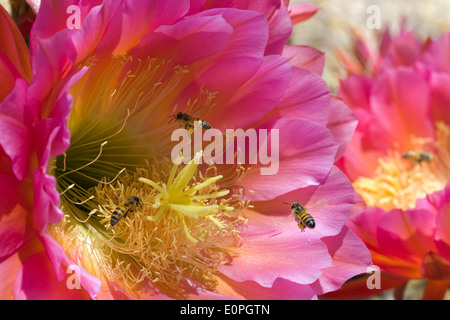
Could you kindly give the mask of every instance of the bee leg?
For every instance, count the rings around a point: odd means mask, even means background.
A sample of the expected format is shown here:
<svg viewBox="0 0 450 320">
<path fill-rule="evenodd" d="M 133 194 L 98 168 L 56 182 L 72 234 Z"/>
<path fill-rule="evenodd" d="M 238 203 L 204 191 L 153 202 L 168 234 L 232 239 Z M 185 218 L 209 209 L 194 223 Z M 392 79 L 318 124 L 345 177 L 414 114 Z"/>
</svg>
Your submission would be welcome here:
<svg viewBox="0 0 450 320">
<path fill-rule="evenodd" d="M 306 225 L 301 221 L 299 221 L 298 226 L 301 230 L 301 232 L 305 232 Z"/>
</svg>

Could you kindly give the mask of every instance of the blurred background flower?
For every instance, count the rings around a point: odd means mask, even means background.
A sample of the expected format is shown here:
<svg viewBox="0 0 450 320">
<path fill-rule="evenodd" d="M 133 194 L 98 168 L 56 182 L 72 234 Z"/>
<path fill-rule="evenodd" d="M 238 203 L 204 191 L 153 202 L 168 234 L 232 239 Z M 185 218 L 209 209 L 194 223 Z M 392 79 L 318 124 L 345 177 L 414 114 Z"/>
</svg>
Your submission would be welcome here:
<svg viewBox="0 0 450 320">
<path fill-rule="evenodd" d="M 320 77 L 324 62 L 322 53 L 312 48 L 285 45 L 291 34 L 292 25 L 285 1 L 152 1 L 144 2 L 132 1 L 93 3 L 54 0 L 41 3 L 30 34 L 30 54 L 10 19 L 2 12 L 2 36 L 8 47 L 19 47 L 5 61 L 24 71 L 4 80 L 9 86 L 0 105 L 2 159 L 6 177 L 1 186 L 10 197 L 4 200 L 2 222 L 12 221 L 14 234 L 5 222 L 1 235 L 9 244 L 0 266 L 3 273 L 9 275 L 1 293 L 6 297 L 23 299 L 65 297 L 78 298 L 187 298 L 309 299 L 337 289 L 350 277 L 365 272 L 372 260 L 363 242 L 345 225 L 355 200 L 349 180 L 333 165 L 342 155 L 356 125 L 354 117 L 342 102 L 331 97 L 325 82 Z M 169 137 L 179 123 L 167 123 L 170 116 L 184 111 L 207 121 L 215 128 L 278 129 L 280 138 L 279 171 L 275 176 L 260 176 L 259 165 L 202 165 L 173 163 L 169 157 L 174 144 Z M 316 229 L 301 233 L 289 208 L 281 203 L 301 201 L 317 221 Z M 142 206 L 112 228 L 109 223 L 112 213 L 132 195 L 142 200 Z M 78 267 L 82 291 L 70 290 L 64 282 L 67 270 L 73 266 Z M 75 3 L 79 10 L 80 28 L 69 28 L 67 8 Z M 316 9 L 310 6 L 299 6 L 292 13 L 297 22 L 311 17 Z M 16 202 L 23 205 L 16 215 Z"/>
<path fill-rule="evenodd" d="M 339 87 L 339 78 L 346 78 L 346 71 L 335 52 L 339 50 L 348 52 L 352 50 L 355 30 L 363 37 L 370 48 L 375 49 L 377 44 L 377 30 L 367 29 L 367 20 L 370 15 L 367 11 L 369 6 L 376 5 L 381 8 L 381 29 L 389 28 L 394 34 L 399 32 L 403 17 L 407 17 L 407 25 L 410 30 L 414 30 L 417 35 L 423 39 L 429 36 L 436 37 L 450 30 L 450 2 L 446 0 L 425 1 L 421 0 L 401 1 L 377 0 L 359 0 L 355 1 L 349 0 L 312 0 L 307 2 L 314 4 L 320 8 L 315 17 L 298 26 L 294 26 L 291 43 L 312 46 L 326 53 L 326 66 L 323 77 L 332 88 Z M 292 0 L 291 4 L 305 2 L 300 0 Z"/>
<path fill-rule="evenodd" d="M 397 207 L 416 207 L 408 210 L 393 209 L 392 213 L 385 213 L 381 219 L 383 209 L 368 209 L 375 215 L 363 225 L 368 230 L 359 232 L 371 249 L 375 264 L 382 266 L 389 264 L 391 273 L 384 273 L 381 279 L 382 290 L 368 290 L 366 283 L 367 277 L 347 283 L 345 293 L 347 298 L 360 298 L 384 291 L 382 298 L 394 298 L 419 299 L 423 297 L 441 298 L 446 290 L 446 278 L 428 274 L 428 279 L 423 279 L 425 270 L 420 264 L 432 261 L 444 271 L 445 259 L 431 258 L 424 250 L 438 252 L 434 243 L 441 237 L 441 230 L 449 224 L 442 222 L 445 216 L 445 188 L 448 176 L 444 171 L 424 173 L 429 164 L 422 161 L 411 173 L 426 176 L 426 182 L 412 183 L 411 178 L 405 179 L 386 162 L 386 149 L 382 155 L 374 151 L 381 149 L 368 147 L 369 141 L 379 146 L 372 133 L 372 140 L 367 128 L 377 126 L 370 121 L 385 122 L 386 133 L 391 129 L 391 135 L 379 137 L 380 141 L 408 140 L 408 135 L 415 134 L 419 137 L 424 135 L 416 131 L 427 127 L 431 128 L 433 139 L 429 140 L 441 156 L 432 158 L 442 164 L 446 162 L 444 154 L 449 147 L 434 138 L 442 136 L 445 121 L 433 121 L 427 116 L 414 122 L 421 101 L 427 115 L 432 109 L 436 119 L 444 119 L 449 112 L 448 96 L 438 83 L 447 88 L 445 67 L 433 65 L 432 61 L 449 61 L 444 50 L 439 53 L 429 48 L 429 38 L 435 40 L 450 30 L 450 2 L 446 0 L 428 1 L 415 0 L 406 2 L 401 1 L 369 0 L 350 1 L 312 0 L 320 9 L 314 18 L 294 28 L 291 43 L 299 42 L 313 46 L 326 53 L 324 79 L 350 105 L 360 121 L 356 135 L 349 147 L 366 154 L 364 158 L 353 158 L 354 154 L 347 153 L 345 160 L 347 167 L 353 162 L 353 170 L 345 170 L 354 183 L 359 177 L 374 177 L 377 166 L 379 172 L 385 169 L 385 178 L 393 183 L 402 185 L 405 189 L 393 205 L 391 200 L 386 200 L 386 190 L 380 186 L 389 184 L 376 179 L 372 185 L 373 195 L 378 192 L 378 202 L 365 198 L 372 206 L 376 205 L 387 210 Z M 406 94 L 400 96 L 408 111 L 402 116 L 406 123 L 410 122 L 411 130 L 401 131 L 392 116 L 395 111 L 385 107 L 386 114 L 381 115 L 379 105 L 389 101 L 389 95 L 377 98 L 373 88 L 375 83 L 379 94 L 383 80 L 392 85 L 392 97 L 402 89 L 398 84 L 400 80 L 399 75 L 404 81 Z M 396 252 L 400 247 L 393 243 L 392 233 L 380 254 L 378 239 L 387 234 L 388 230 L 402 234 L 402 239 L 411 246 Z M 368 29 L 367 19 L 371 14 L 366 10 L 373 5 L 380 7 L 381 29 Z M 418 227 L 409 227 L 411 216 L 419 219 L 418 208 L 424 206 L 430 210 L 424 216 L 431 215 L 431 222 Z M 411 241 L 417 243 L 425 238 L 413 240 L 410 233 L 414 231 L 419 235 L 427 234 L 426 241 L 421 245 L 412 245 Z M 411 166 L 411 160 L 403 158 L 399 163 Z M 409 223 L 403 224 L 394 218 L 403 217 Z M 416 273 L 412 278 L 405 270 L 409 268 Z M 407 70 L 401 70 L 401 66 L 416 66 Z M 420 90 L 417 86 L 417 82 L 426 83 Z M 420 93 L 428 97 L 416 101 Z M 436 195 L 424 197 L 435 190 Z M 440 255 L 447 256 L 440 247 Z M 397 155 L 403 151 L 397 146 Z M 335 297 L 344 297 L 342 291 Z M 406 185 L 411 185 L 411 190 L 406 190 Z M 426 59 L 422 51 L 428 51 Z M 413 146 L 402 146 L 407 150 Z M 386 69 L 388 74 L 380 75 Z M 431 82 L 428 73 L 433 74 Z M 392 272 L 395 265 L 398 272 Z M 404 100 L 409 95 L 412 100 Z M 434 70 L 427 72 L 422 68 Z M 359 179 L 367 183 L 368 179 Z M 301 3 L 295 0 L 290 3 Z M 398 191 L 390 190 L 397 195 Z M 404 266 L 403 273 L 399 271 Z M 446 299 L 450 297 L 447 291 Z M 446 40 L 440 39 L 441 44 Z"/>
<path fill-rule="evenodd" d="M 340 81 L 339 96 L 350 106 L 359 120 L 357 129 L 340 164 L 367 206 L 360 214 L 354 216 L 349 225 L 366 243 L 371 251 L 374 264 L 379 266 L 381 270 L 397 277 L 391 284 L 385 283 L 384 289 L 397 286 L 396 297 L 403 298 L 408 279 L 428 279 L 423 294 L 424 299 L 442 299 L 446 293 L 450 282 L 449 242 L 447 236 L 450 232 L 448 203 L 450 144 L 450 122 L 449 113 L 450 101 L 448 93 L 449 80 L 450 34 L 445 34 L 435 39 L 421 39 L 413 32 L 407 31 L 405 24 L 395 36 L 389 30 L 379 35 L 378 50 L 371 50 L 363 38 L 357 35 L 352 52 L 341 52 L 342 65 L 350 75 Z M 369 294 L 363 289 L 361 294 Z"/>
</svg>

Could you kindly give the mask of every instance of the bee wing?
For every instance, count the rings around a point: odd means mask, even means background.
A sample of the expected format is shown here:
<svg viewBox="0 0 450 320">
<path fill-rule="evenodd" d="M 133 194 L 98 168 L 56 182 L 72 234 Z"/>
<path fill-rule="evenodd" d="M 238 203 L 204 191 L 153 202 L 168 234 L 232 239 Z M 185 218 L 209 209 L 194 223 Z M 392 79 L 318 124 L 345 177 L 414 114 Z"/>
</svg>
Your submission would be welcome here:
<svg viewBox="0 0 450 320">
<path fill-rule="evenodd" d="M 193 125 L 194 123 L 193 127 L 195 128 L 199 128 L 201 129 L 203 125 L 203 121 L 197 118 L 194 118 L 193 121 Z"/>
</svg>

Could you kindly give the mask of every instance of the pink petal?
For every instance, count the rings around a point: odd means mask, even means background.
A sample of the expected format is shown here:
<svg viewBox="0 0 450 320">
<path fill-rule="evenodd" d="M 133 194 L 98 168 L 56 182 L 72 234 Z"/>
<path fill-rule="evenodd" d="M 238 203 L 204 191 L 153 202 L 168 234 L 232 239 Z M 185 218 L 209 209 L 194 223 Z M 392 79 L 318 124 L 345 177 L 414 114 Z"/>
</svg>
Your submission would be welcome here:
<svg viewBox="0 0 450 320">
<path fill-rule="evenodd" d="M 271 287 L 265 287 L 253 281 L 238 282 L 226 277 L 221 277 L 228 285 L 232 287 L 234 294 L 240 294 L 239 298 L 242 297 L 249 300 L 313 300 L 317 298 L 313 290 L 310 285 L 303 285 L 285 279 L 279 278 L 276 279 Z"/>
<path fill-rule="evenodd" d="M 379 157 L 383 157 L 385 154 L 376 149 L 371 145 L 360 131 L 356 130 L 349 143 L 346 149 L 343 157 L 344 163 L 344 170 L 352 182 L 361 176 L 372 177 L 375 173 L 375 171 L 378 166 L 378 161 Z"/>
<path fill-rule="evenodd" d="M 288 85 L 290 78 L 290 66 L 285 59 L 277 56 L 264 57 L 260 68 L 249 81 L 231 96 L 227 108 L 216 109 L 209 119 L 218 128 L 247 128 L 253 123 L 261 119 L 273 108 L 283 95 Z M 234 72 L 233 70 L 228 70 L 227 75 L 231 77 Z"/>
<path fill-rule="evenodd" d="M 44 2 L 39 9 L 39 14 L 32 32 L 32 43 L 34 38 L 47 38 L 62 31 L 67 31 L 73 36 L 74 44 L 73 49 L 78 50 L 78 57 L 72 56 L 73 61 L 81 61 L 95 49 L 95 55 L 100 56 L 105 52 L 120 54 L 128 50 L 139 42 L 140 38 L 145 34 L 164 24 L 171 24 L 186 14 L 189 9 L 189 0 L 156 0 L 143 2 L 134 0 L 118 1 L 108 1 L 100 4 L 84 1 L 80 2 L 74 1 L 67 1 L 55 3 L 51 1 Z M 67 20 L 72 13 L 66 11 L 71 4 L 80 7 L 81 19 L 80 30 L 67 30 Z M 51 21 L 51 23 L 44 22 Z"/>
<path fill-rule="evenodd" d="M 265 51 L 265 55 L 281 54 L 286 43 L 289 39 L 291 35 L 292 31 L 292 23 L 290 19 L 289 12 L 287 8 L 284 4 L 279 1 L 272 1 L 276 7 L 272 7 L 272 10 L 275 9 L 274 13 L 269 16 L 268 17 L 266 9 L 266 17 L 269 23 L 269 38 L 267 46 Z M 255 1 L 250 3 L 256 3 Z"/>
<path fill-rule="evenodd" d="M 30 56 L 29 51 L 23 38 L 15 23 L 11 17 L 1 5 L 0 12 L 0 52 L 3 61 L 8 61 L 9 68 L 12 73 L 16 74 L 16 77 L 20 77 L 24 78 L 28 81 L 30 81 L 31 77 Z M 0 94 L 0 102 L 3 96 Z"/>
<path fill-rule="evenodd" d="M 32 300 L 36 300 L 83 299 L 87 299 L 88 297 L 84 291 L 75 289 L 69 290 L 66 284 L 66 281 L 58 281 L 55 276 L 54 271 L 44 251 L 33 255 L 25 261 L 19 270 L 15 278 L 13 290 L 15 299 L 22 300 L 27 299 Z"/>
<path fill-rule="evenodd" d="M 17 251 L 15 254 L 11 255 L 7 258 L 1 259 L 0 262 L 0 272 L 2 275 L 2 280 L 0 283 L 0 299 L 5 300 L 10 300 L 14 299 L 13 290 L 13 285 L 17 272 L 22 265 L 22 261 L 18 258 L 19 254 Z"/>
<path fill-rule="evenodd" d="M 282 55 L 291 59 L 290 61 L 292 65 L 308 69 L 320 75 L 322 74 L 324 69 L 325 63 L 325 54 L 322 52 L 312 47 L 304 46 L 285 45 L 283 50 Z"/>
<path fill-rule="evenodd" d="M 208 1 L 206 0 L 192 0 L 190 1 L 190 5 L 189 12 L 188 11 L 187 15 L 192 15 L 200 11 L 204 8 L 205 4 Z"/>
<path fill-rule="evenodd" d="M 411 134 L 417 137 L 433 137 L 434 131 L 431 112 L 429 106 L 429 88 L 425 82 L 414 70 L 405 68 L 397 68 L 399 69 L 389 71 L 384 75 L 379 78 L 373 89 L 371 99 L 371 103 L 374 119 L 372 141 L 378 145 L 381 150 L 392 149 L 398 144 L 399 150 L 413 150 L 410 139 Z"/>
<path fill-rule="evenodd" d="M 269 25 L 269 38 L 265 46 L 265 55 L 281 54 L 283 48 L 290 36 L 292 31 L 292 26 L 286 4 L 278 0 L 260 0 L 256 1 L 240 0 L 235 1 L 225 0 L 209 0 L 204 8 L 222 8 L 231 7 L 241 9 L 248 12 L 254 11 L 263 14 L 265 19 Z"/>
<path fill-rule="evenodd" d="M 436 231 L 434 236 L 437 249 L 439 253 L 449 261 L 450 261 L 450 195 L 450 183 L 448 183 L 445 189 L 441 191 L 436 192 L 428 196 L 422 202 L 428 203 L 436 213 Z"/>
<path fill-rule="evenodd" d="M 81 266 L 71 263 L 63 249 L 55 240 L 45 233 L 41 233 L 40 238 L 43 244 L 49 259 L 56 275 L 57 281 L 63 281 L 67 274 L 67 268 L 72 265 L 79 269 L 79 274 L 77 274 L 77 278 L 80 283 L 81 287 L 88 293 L 91 299 L 95 298 L 99 292 L 101 287 L 101 281 L 97 278 L 86 272 Z"/>
<path fill-rule="evenodd" d="M 151 22 L 149 31 L 153 31 L 160 26 L 165 25 L 169 25 L 173 24 L 178 20 L 186 15 L 190 8 L 190 0 L 156 0 L 148 1 L 147 0 L 148 4 L 138 0 L 129 0 L 129 7 L 134 7 L 134 9 L 129 16 L 130 24 L 134 16 L 134 11 L 143 11 L 139 18 L 143 21 L 149 20 Z M 152 10 L 150 16 L 145 16 L 146 10 Z M 127 28 L 128 24 L 123 24 Z"/>
<path fill-rule="evenodd" d="M 427 51 L 424 55 L 423 59 L 427 65 L 432 65 L 434 70 L 447 73 L 450 73 L 450 63 L 448 58 L 450 54 L 450 34 L 446 33 L 440 37 L 432 43 Z"/>
<path fill-rule="evenodd" d="M 432 230 L 428 228 L 429 224 L 434 222 L 429 220 L 431 212 L 423 209 L 404 212 L 396 209 L 388 213 L 379 208 L 367 208 L 360 214 L 350 220 L 348 225 L 365 243 L 372 254 L 372 258 L 375 264 L 385 271 L 402 277 L 419 278 L 423 276 L 420 273 L 420 267 L 422 263 L 423 255 L 427 253 L 429 249 L 434 247 L 431 234 Z M 420 225 L 424 222 L 424 233 Z"/>
<path fill-rule="evenodd" d="M 14 87 L 15 79 L 19 77 L 19 75 L 12 64 L 4 54 L 0 51 L 0 73 L 2 76 L 0 80 L 0 102 L 12 91 Z"/>
<path fill-rule="evenodd" d="M 356 128 L 358 121 L 353 112 L 343 103 L 335 98 L 331 100 L 329 116 L 329 121 L 327 127 L 333 135 L 335 141 L 339 144 L 339 148 L 337 152 L 335 157 L 335 161 L 339 160 L 344 153 L 351 138 Z"/>
<path fill-rule="evenodd" d="M 170 24 L 183 17 L 189 7 L 187 0 L 177 1 L 176 6 L 173 0 L 166 1 L 154 0 L 144 2 L 133 0 L 125 1 L 108 1 L 101 3 L 97 3 L 90 1 L 83 1 L 78 4 L 81 12 L 81 28 L 71 35 L 71 40 L 74 44 L 70 49 L 74 51 L 69 53 L 74 64 L 81 62 L 90 55 L 95 55 L 100 59 L 103 55 L 120 54 L 126 52 L 139 43 L 141 37 L 162 25 Z"/>
<path fill-rule="evenodd" d="M 340 233 L 350 214 L 350 209 L 355 205 L 355 194 L 353 188 L 345 174 L 335 167 L 333 167 L 326 179 L 322 184 L 316 187 L 310 187 L 314 192 L 309 199 L 310 207 L 308 208 L 316 221 L 316 227 L 314 231 L 322 236 L 332 236 Z M 309 191 L 304 190 L 308 193 Z"/>
<path fill-rule="evenodd" d="M 122 32 L 123 24 L 122 22 L 123 16 L 118 12 L 121 2 L 116 1 L 104 2 L 98 5 L 92 2 L 84 1 L 79 3 L 80 12 L 81 14 L 80 29 L 71 33 L 70 38 L 70 44 L 67 49 L 67 54 L 73 65 L 79 64 L 90 55 L 96 55 L 100 58 L 105 54 L 110 54 L 117 46 L 120 40 L 120 36 Z"/>
<path fill-rule="evenodd" d="M 371 249 L 378 250 L 379 246 L 377 235 L 377 231 L 378 225 L 385 215 L 386 213 L 385 211 L 379 208 L 373 208 L 369 207 L 364 210 L 358 215 L 357 215 L 347 222 L 347 226 L 359 237 L 363 239 L 368 248 Z"/>
<path fill-rule="evenodd" d="M 167 26 L 163 26 L 154 32 L 144 36 L 140 44 L 136 48 L 131 51 L 131 55 L 142 55 L 150 53 L 152 57 L 160 57 L 164 58 L 169 57 L 173 58 L 179 64 L 187 65 L 218 53 L 226 47 L 233 31 L 232 27 L 220 16 L 214 16 L 212 17 L 205 17 L 193 18 L 181 21 L 175 25 Z"/>
<path fill-rule="evenodd" d="M 252 222 L 250 219 L 246 229 L 240 235 L 243 240 L 242 246 L 238 247 L 238 256 L 234 258 L 231 264 L 222 266 L 219 271 L 228 277 L 238 282 L 249 281 L 254 281 L 264 287 L 272 287 L 277 278 L 282 278 L 300 284 L 309 284 L 314 282 L 320 275 L 320 269 L 330 265 L 330 260 L 326 246 L 311 233 L 305 236 L 296 230 L 283 232 L 273 229 L 252 226 Z"/>
<path fill-rule="evenodd" d="M 35 117 L 40 118 L 44 117 L 51 112 L 48 105 L 42 105 L 54 89 L 57 88 L 64 74 L 70 70 L 71 64 L 66 55 L 66 47 L 69 46 L 69 30 L 65 29 L 53 37 L 46 39 L 37 39 L 33 42 L 35 46 L 32 60 L 33 76 L 33 81 L 30 85 L 28 91 L 28 104 L 31 112 Z"/>
<path fill-rule="evenodd" d="M 12 175 L 4 173 L 0 173 L 0 193 L 2 196 L 0 202 L 0 243 L 2 244 L 0 247 L 0 260 L 7 258 L 19 249 L 28 239 L 27 231 L 29 231 L 29 223 L 27 223 L 29 218 L 29 210 L 23 202 L 24 202 L 22 193 L 27 191 L 21 183 Z"/>
<path fill-rule="evenodd" d="M 300 3 L 302 4 L 297 4 L 289 7 L 289 12 L 292 22 L 294 25 L 298 23 L 302 22 L 312 17 L 319 9 L 318 7 L 312 4 L 306 3 Z"/>
<path fill-rule="evenodd" d="M 46 0 L 41 3 L 39 7 L 39 14 L 36 15 L 36 19 L 34 23 L 30 36 L 31 52 L 33 56 L 34 51 L 34 47 L 35 41 L 39 38 L 48 38 L 60 31 L 67 30 L 67 20 L 70 14 L 66 12 L 68 7 L 71 5 L 78 5 L 78 1 L 72 0 Z"/>
<path fill-rule="evenodd" d="M 262 15 L 254 12 L 231 9 L 212 9 L 197 14 L 170 26 L 165 26 L 143 37 L 140 44 L 130 54 L 142 55 L 151 53 L 152 56 L 173 57 L 181 64 L 189 64 L 214 54 L 219 53 L 213 60 L 207 62 L 208 67 L 215 62 L 244 56 L 261 57 L 267 42 L 267 23 Z M 180 29 L 184 31 L 179 34 Z"/>
<path fill-rule="evenodd" d="M 194 91 L 198 92 L 198 88 L 199 84 L 204 84 L 206 88 L 218 91 L 216 98 L 219 101 L 225 103 L 239 91 L 256 74 L 263 64 L 263 58 L 242 56 L 218 61 L 204 72 L 199 78 L 198 83 L 195 83 Z M 233 77 L 230 77 L 230 70 L 233 70 Z"/>
<path fill-rule="evenodd" d="M 448 89 L 450 86 L 450 74 L 442 73 L 438 73 L 432 72 L 430 79 L 430 83 L 431 97 L 432 101 L 431 103 L 433 115 L 434 122 L 436 123 L 440 121 L 443 121 L 448 124 L 450 123 L 450 112 L 448 112 L 448 107 L 450 99 L 450 93 Z"/>
<path fill-rule="evenodd" d="M 409 32 L 405 30 L 401 30 L 399 35 L 393 39 L 386 37 L 384 42 L 381 46 L 380 51 L 383 57 L 382 68 L 394 67 L 403 66 L 410 66 L 415 63 L 422 53 L 423 48 L 421 43 L 413 32 Z"/>
<path fill-rule="evenodd" d="M 104 47 L 101 42 L 98 50 L 102 50 L 108 52 L 112 52 L 116 54 L 120 54 L 126 52 L 136 45 L 140 41 L 141 37 L 163 25 L 168 25 L 172 24 L 177 20 L 183 17 L 189 9 L 189 0 L 154 0 L 148 1 L 124 0 L 119 6 L 116 14 L 108 25 L 105 33 L 102 37 L 102 41 L 104 40 L 110 44 Z"/>
<path fill-rule="evenodd" d="M 358 108 L 368 111 L 370 111 L 370 95 L 374 81 L 373 79 L 362 75 L 350 75 L 344 80 L 340 81 L 339 95 L 343 100 L 350 108 L 354 110 Z"/>
<path fill-rule="evenodd" d="M 68 131 L 64 132 L 64 123 L 60 119 L 50 118 L 45 119 L 36 121 L 34 129 L 38 138 L 36 142 L 36 152 L 39 160 L 39 164 L 42 168 L 46 167 L 51 156 L 55 156 L 60 154 L 66 150 L 68 143 L 64 146 L 56 146 L 55 140 L 61 136 L 65 137 L 66 142 L 71 138 L 66 136 L 69 134 Z M 56 149 L 61 152 L 55 152 Z M 51 148 L 55 147 L 55 149 Z"/>
<path fill-rule="evenodd" d="M 350 230 L 348 228 L 344 227 L 338 236 L 328 237 L 321 239 L 325 242 L 332 257 L 332 266 L 322 269 L 322 274 L 315 284 L 312 286 L 317 294 L 321 294 L 337 290 L 348 280 L 358 274 L 364 274 L 368 271 L 368 267 L 372 265 L 371 256 L 363 241 Z"/>
<path fill-rule="evenodd" d="M 380 247 L 380 251 L 385 255 L 394 257 L 398 259 L 403 259 L 406 265 L 417 266 L 418 270 L 424 256 L 431 250 L 436 252 L 433 236 L 436 221 L 434 213 L 425 210 L 413 209 L 402 212 L 401 210 L 394 209 L 386 214 L 380 221 L 378 225 L 377 237 Z M 391 271 L 395 273 L 395 266 L 393 266 Z"/>
<path fill-rule="evenodd" d="M 279 164 L 274 157 L 271 165 L 275 166 L 278 164 L 278 172 L 273 175 L 261 175 L 260 168 L 270 166 L 268 165 L 255 165 L 239 180 L 238 184 L 244 186 L 246 191 L 246 197 L 253 201 L 269 200 L 288 192 L 301 188 L 322 183 L 330 171 L 337 150 L 337 146 L 334 142 L 330 131 L 314 123 L 300 119 L 289 119 L 285 118 L 262 125 L 257 129 L 278 130 L 279 134 L 279 141 L 267 142 L 268 150 L 271 150 L 271 143 L 279 143 Z M 249 189 L 255 193 L 248 193 Z M 273 187 L 275 184 L 277 188 Z"/>
<path fill-rule="evenodd" d="M 59 194 L 56 189 L 56 178 L 41 171 L 40 169 L 36 168 L 34 172 L 34 197 L 33 201 L 34 221 L 34 228 L 39 232 L 46 227 L 47 223 L 55 223 L 61 220 L 64 214 L 59 208 Z"/>
<path fill-rule="evenodd" d="M 62 81 L 58 87 L 52 94 L 52 103 L 49 103 L 52 107 L 48 118 L 36 120 L 33 127 L 34 132 L 36 153 L 38 157 L 39 165 L 43 167 L 47 166 L 49 159 L 65 152 L 70 144 L 70 132 L 67 126 L 67 124 L 73 101 L 73 97 L 69 94 L 70 87 L 84 75 L 87 68 L 83 68 L 79 71 L 74 73 L 69 77 Z"/>
<path fill-rule="evenodd" d="M 282 195 L 270 201 L 256 202 L 252 202 L 256 211 L 265 216 L 270 217 L 269 226 L 284 231 L 290 230 L 300 232 L 300 231 L 291 212 L 290 206 L 286 204 L 297 201 L 303 205 L 316 221 L 316 227 L 312 230 L 306 230 L 305 233 L 310 232 L 319 237 L 333 236 L 340 233 L 350 214 L 350 210 L 355 203 L 355 198 L 354 191 L 346 176 L 334 166 L 325 180 L 319 185 L 301 188 Z M 266 220 L 262 217 L 258 215 L 253 219 L 261 223 Z"/>
<path fill-rule="evenodd" d="M 17 79 L 15 87 L 11 93 L 0 103 L 0 144 L 4 152 L 8 155 L 11 160 L 11 167 L 18 180 L 24 179 L 28 174 L 31 156 L 31 148 L 32 140 L 30 136 L 29 127 L 31 121 L 25 105 L 26 101 L 26 92 L 27 84 L 25 80 L 21 79 Z"/>
<path fill-rule="evenodd" d="M 202 12 L 194 16 L 211 16 L 218 15 L 222 16 L 233 29 L 233 35 L 227 49 L 221 54 L 226 57 L 233 57 L 250 56 L 261 57 L 264 53 L 265 48 L 267 44 L 269 33 L 267 22 L 262 14 L 252 11 L 233 9 L 222 9 L 213 9 Z"/>
<path fill-rule="evenodd" d="M 328 122 L 328 111 L 330 107 L 331 98 L 329 89 L 325 82 L 315 73 L 307 69 L 296 67 L 292 67 L 291 77 L 289 86 L 284 96 L 277 105 L 276 112 L 280 117 L 289 118 L 298 118 L 314 122 L 326 126 Z"/>
</svg>

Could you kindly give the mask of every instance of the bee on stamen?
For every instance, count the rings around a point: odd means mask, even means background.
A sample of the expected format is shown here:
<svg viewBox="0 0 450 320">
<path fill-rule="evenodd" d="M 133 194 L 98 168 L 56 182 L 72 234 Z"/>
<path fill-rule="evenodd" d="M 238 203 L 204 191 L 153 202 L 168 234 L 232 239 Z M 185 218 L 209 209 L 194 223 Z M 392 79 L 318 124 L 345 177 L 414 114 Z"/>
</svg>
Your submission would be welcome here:
<svg viewBox="0 0 450 320">
<path fill-rule="evenodd" d="M 431 162 L 433 158 L 433 155 L 430 153 L 423 151 L 415 152 L 417 151 L 407 151 L 402 154 L 402 158 L 411 160 L 415 162 L 416 163 L 420 164 L 424 161 L 427 162 Z"/>
<path fill-rule="evenodd" d="M 111 226 L 113 226 L 117 224 L 121 219 L 127 217 L 127 216 L 129 212 L 134 212 L 138 206 L 142 206 L 142 202 L 138 197 L 133 195 L 128 198 L 126 202 L 122 205 L 117 206 L 111 216 L 110 221 Z"/>
</svg>

